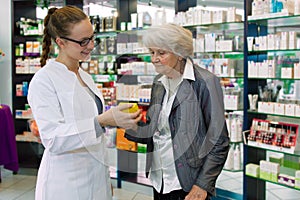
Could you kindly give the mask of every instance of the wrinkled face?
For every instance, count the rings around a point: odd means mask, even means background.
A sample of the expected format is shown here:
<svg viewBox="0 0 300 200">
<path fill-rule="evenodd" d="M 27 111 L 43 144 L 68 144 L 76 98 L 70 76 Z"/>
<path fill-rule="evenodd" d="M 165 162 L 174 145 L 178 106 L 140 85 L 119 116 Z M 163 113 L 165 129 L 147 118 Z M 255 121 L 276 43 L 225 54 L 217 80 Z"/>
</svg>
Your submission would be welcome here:
<svg viewBox="0 0 300 200">
<path fill-rule="evenodd" d="M 173 74 L 174 70 L 177 70 L 176 67 L 178 63 L 179 56 L 178 56 L 171 52 L 160 48 L 152 47 L 154 48 L 149 48 L 149 49 L 151 56 L 151 61 L 154 65 L 157 73 L 158 73 L 165 75 Z"/>
<path fill-rule="evenodd" d="M 90 54 L 94 47 L 94 34 L 92 26 L 89 19 L 87 17 L 86 19 L 72 26 L 71 34 L 67 36 L 60 36 L 60 38 L 63 42 L 64 44 L 63 51 L 71 58 L 75 60 L 86 60 L 90 58 Z"/>
</svg>

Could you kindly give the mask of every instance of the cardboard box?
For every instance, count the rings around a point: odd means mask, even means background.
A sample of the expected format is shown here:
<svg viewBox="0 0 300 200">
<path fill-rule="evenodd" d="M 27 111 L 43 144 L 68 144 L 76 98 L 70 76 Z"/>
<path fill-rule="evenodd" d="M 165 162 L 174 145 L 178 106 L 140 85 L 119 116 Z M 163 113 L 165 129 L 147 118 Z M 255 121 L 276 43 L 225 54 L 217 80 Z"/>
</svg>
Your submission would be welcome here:
<svg viewBox="0 0 300 200">
<path fill-rule="evenodd" d="M 124 136 L 125 134 L 125 130 L 120 128 L 117 128 L 117 132 L 116 135 L 117 133 L 116 142 L 116 148 L 122 150 L 132 151 L 136 152 L 137 150 L 137 143 L 132 141 L 127 140 Z"/>
</svg>

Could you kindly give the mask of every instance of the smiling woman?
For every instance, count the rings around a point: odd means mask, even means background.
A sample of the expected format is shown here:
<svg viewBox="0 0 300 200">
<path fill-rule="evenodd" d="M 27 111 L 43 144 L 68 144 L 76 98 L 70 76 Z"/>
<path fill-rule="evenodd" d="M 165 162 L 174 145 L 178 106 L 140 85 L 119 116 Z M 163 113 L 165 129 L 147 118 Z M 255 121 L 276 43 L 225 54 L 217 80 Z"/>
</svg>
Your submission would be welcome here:
<svg viewBox="0 0 300 200">
<path fill-rule="evenodd" d="M 109 174 L 105 154 L 105 126 L 118 126 L 125 129 L 130 128 L 135 129 L 137 121 L 141 119 L 140 110 L 133 113 L 123 113 L 123 109 L 128 109 L 133 105 L 127 104 L 118 106 L 104 112 L 104 99 L 95 84 L 91 76 L 79 67 L 79 60 L 87 60 L 94 47 L 94 31 L 89 19 L 79 8 L 72 6 L 66 6 L 59 9 L 55 8 L 50 8 L 44 22 L 44 27 L 43 49 L 41 61 L 42 68 L 34 75 L 29 85 L 28 100 L 34 117 L 36 121 L 40 138 L 45 149 L 38 174 L 35 199 L 40 200 L 51 200 L 70 199 L 74 200 L 89 199 L 103 199 L 108 200 L 112 199 Z M 59 46 L 59 52 L 57 58 L 53 60 L 47 60 L 52 40 Z"/>
</svg>

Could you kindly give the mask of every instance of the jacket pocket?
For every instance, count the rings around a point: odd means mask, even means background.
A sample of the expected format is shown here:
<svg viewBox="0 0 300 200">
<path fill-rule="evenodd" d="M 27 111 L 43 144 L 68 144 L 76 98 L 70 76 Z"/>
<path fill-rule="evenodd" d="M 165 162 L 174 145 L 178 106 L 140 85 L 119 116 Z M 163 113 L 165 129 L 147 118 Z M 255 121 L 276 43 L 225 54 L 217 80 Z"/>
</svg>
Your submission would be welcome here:
<svg viewBox="0 0 300 200">
<path fill-rule="evenodd" d="M 198 157 L 195 156 L 191 158 L 187 158 L 187 162 L 190 167 L 196 168 L 200 168 L 203 164 L 203 159 L 198 158 Z"/>
</svg>

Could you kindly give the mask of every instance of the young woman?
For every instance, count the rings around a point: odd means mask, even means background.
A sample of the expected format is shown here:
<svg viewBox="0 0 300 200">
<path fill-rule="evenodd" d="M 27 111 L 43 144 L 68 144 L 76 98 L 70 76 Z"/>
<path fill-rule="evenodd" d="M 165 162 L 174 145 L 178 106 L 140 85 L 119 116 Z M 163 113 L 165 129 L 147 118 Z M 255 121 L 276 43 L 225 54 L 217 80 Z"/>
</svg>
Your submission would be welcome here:
<svg viewBox="0 0 300 200">
<path fill-rule="evenodd" d="M 108 169 L 105 163 L 105 139 L 103 134 L 106 126 L 118 126 L 124 128 L 136 128 L 136 124 L 141 118 L 140 111 L 130 114 L 121 111 L 130 108 L 129 104 L 116 107 L 104 112 L 103 107 L 104 102 L 102 97 L 89 74 L 79 68 L 79 61 L 88 59 L 94 46 L 94 36 L 93 29 L 88 17 L 78 8 L 71 6 L 66 6 L 60 9 L 50 8 L 44 20 L 44 26 L 43 51 L 41 59 L 42 67 L 34 76 L 29 86 L 28 100 L 39 129 L 40 137 L 45 149 L 38 173 L 36 192 L 36 200 L 77 200 L 112 199 L 110 179 Z M 59 46 L 59 53 L 56 59 L 47 61 L 52 40 Z"/>
</svg>

